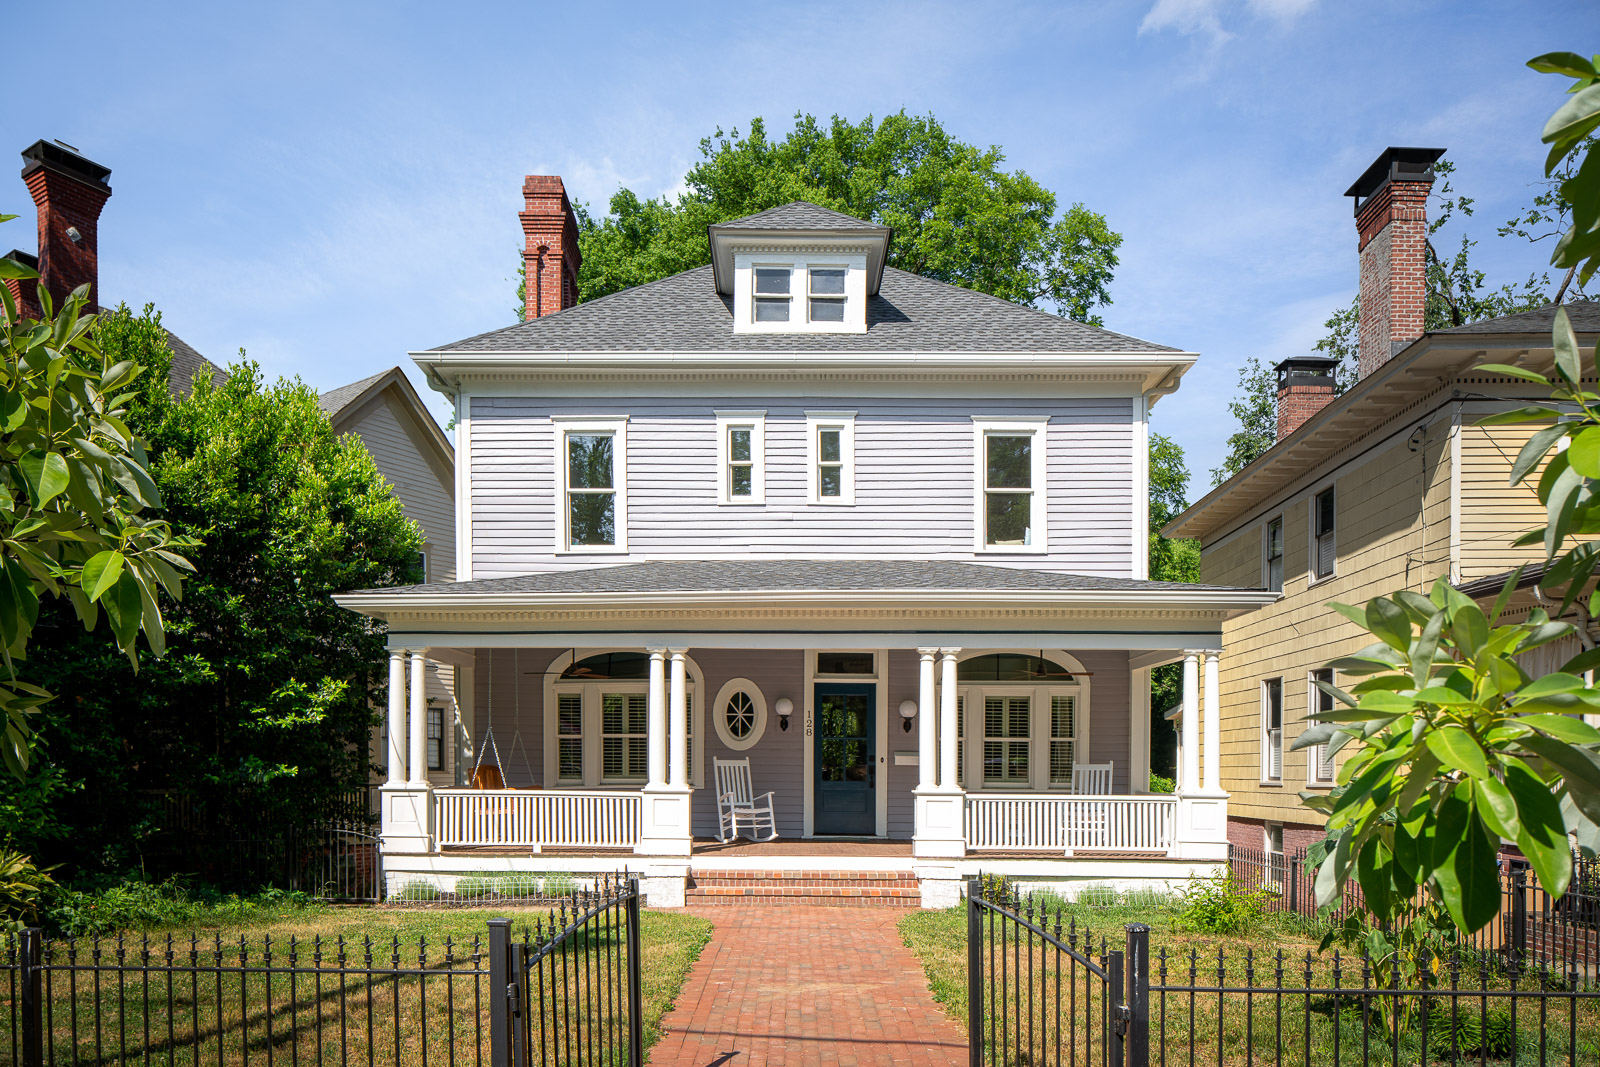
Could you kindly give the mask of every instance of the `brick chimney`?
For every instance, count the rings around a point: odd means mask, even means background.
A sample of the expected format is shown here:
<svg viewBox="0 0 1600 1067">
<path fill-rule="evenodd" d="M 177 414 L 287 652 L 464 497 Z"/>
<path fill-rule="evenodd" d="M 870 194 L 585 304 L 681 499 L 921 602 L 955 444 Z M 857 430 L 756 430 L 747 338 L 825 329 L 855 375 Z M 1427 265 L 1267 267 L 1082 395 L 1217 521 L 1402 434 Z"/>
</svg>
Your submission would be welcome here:
<svg viewBox="0 0 1600 1067">
<path fill-rule="evenodd" d="M 578 270 L 581 260 L 578 244 L 577 221 L 559 176 L 529 175 L 524 182 L 525 209 L 519 215 L 526 241 L 524 255 L 525 279 L 525 319 L 529 320 L 558 312 L 577 304 Z"/>
<path fill-rule="evenodd" d="M 1355 198 L 1355 215 L 1359 238 L 1359 377 L 1364 378 L 1387 362 L 1396 352 L 1423 334 L 1426 296 L 1426 200 L 1434 180 L 1433 163 L 1445 153 L 1443 149 L 1388 147 L 1345 194 Z"/>
<path fill-rule="evenodd" d="M 41 310 L 36 299 L 36 286 L 42 283 L 58 309 L 76 286 L 90 284 L 89 309 L 96 309 L 99 298 L 97 224 L 101 210 L 113 191 L 107 182 L 111 170 L 86 158 L 68 144 L 41 139 L 21 152 L 25 162 L 21 174 L 36 204 L 38 220 L 38 253 L 35 261 L 40 281 L 8 282 L 25 316 L 39 317 Z"/>
<path fill-rule="evenodd" d="M 1290 435 L 1335 397 L 1335 372 L 1338 362 L 1337 358 L 1320 356 L 1302 356 L 1285 359 L 1276 365 L 1277 383 L 1277 441 Z"/>
</svg>

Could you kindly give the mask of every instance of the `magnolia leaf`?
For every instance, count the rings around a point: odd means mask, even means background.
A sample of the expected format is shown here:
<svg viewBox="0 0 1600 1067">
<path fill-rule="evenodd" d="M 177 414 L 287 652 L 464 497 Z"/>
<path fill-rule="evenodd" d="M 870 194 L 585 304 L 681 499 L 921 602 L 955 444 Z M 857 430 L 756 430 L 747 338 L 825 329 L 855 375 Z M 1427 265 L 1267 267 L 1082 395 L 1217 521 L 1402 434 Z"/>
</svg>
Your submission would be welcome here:
<svg viewBox="0 0 1600 1067">
<path fill-rule="evenodd" d="M 1410 649 L 1413 637 L 1411 622 L 1403 608 L 1388 598 L 1378 597 L 1369 601 L 1364 612 L 1365 628 L 1393 648 L 1403 653 Z"/>
<path fill-rule="evenodd" d="M 1580 719 L 1560 714 L 1539 713 L 1520 716 L 1514 722 L 1532 727 L 1559 740 L 1580 744 L 1600 743 L 1600 731 Z"/>
<path fill-rule="evenodd" d="M 1501 425 L 1559 421 L 1564 413 L 1558 409 L 1539 405 L 1527 405 L 1521 407 L 1491 414 L 1478 420 L 1478 425 Z"/>
<path fill-rule="evenodd" d="M 1509 485 L 1516 486 L 1543 461 L 1552 446 L 1570 432 L 1571 424 L 1558 423 L 1536 431 L 1524 445 L 1514 463 L 1510 474 Z M 1600 447 L 1600 439 L 1593 441 L 1593 447 Z M 1591 439 L 1598 436 L 1594 434 L 1590 434 Z"/>
<path fill-rule="evenodd" d="M 1595 76 L 1597 72 L 1592 61 L 1572 52 L 1558 51 L 1545 54 L 1528 61 L 1526 65 L 1533 70 L 1543 73 L 1552 73 L 1575 78 L 1590 78 Z"/>
<path fill-rule="evenodd" d="M 1499 910 L 1500 892 L 1496 861 L 1497 845 L 1486 832 L 1464 784 L 1451 793 L 1441 805 L 1434 840 L 1432 876 L 1457 928 L 1468 934 L 1475 932 L 1492 920 Z"/>
<path fill-rule="evenodd" d="M 85 563 L 80 574 L 80 584 L 91 601 L 98 601 L 104 593 L 114 586 L 121 574 L 126 561 L 122 553 L 112 550 L 102 550 Z"/>
<path fill-rule="evenodd" d="M 1567 450 L 1568 460 L 1574 470 L 1587 478 L 1600 478 L 1600 426 L 1589 426 L 1573 435 Z M 1549 429 L 1565 429 L 1565 427 L 1554 427 L 1539 431 L 1541 435 Z M 1512 484 L 1515 485 L 1519 479 L 1513 477 Z"/>
<path fill-rule="evenodd" d="M 1446 686 L 1433 685 L 1417 691 L 1414 698 L 1417 702 L 1437 704 L 1444 706 L 1467 706 L 1477 704 L 1476 700 L 1468 695 L 1464 695 L 1453 689 Z"/>
<path fill-rule="evenodd" d="M 43 507 L 67 489 L 69 478 L 68 466 L 64 458 L 57 453 L 36 451 L 23 456 L 18 463 L 29 488 L 33 506 Z"/>
<path fill-rule="evenodd" d="M 1520 762 L 1513 762 L 1506 769 L 1505 786 L 1515 799 L 1520 820 L 1519 832 L 1513 836 L 1522 852 L 1529 858 L 1541 885 L 1553 899 L 1565 894 L 1571 875 L 1570 851 L 1559 803 L 1546 783 Z"/>
<path fill-rule="evenodd" d="M 1440 761 L 1443 766 L 1464 770 L 1475 778 L 1489 778 L 1489 770 L 1483 751 L 1478 742 L 1463 728 L 1451 725 L 1427 733 L 1425 741 L 1429 749 Z"/>
<path fill-rule="evenodd" d="M 1325 605 L 1364 629 L 1367 629 L 1366 614 L 1366 608 L 1335 602 L 1330 602 Z"/>
<path fill-rule="evenodd" d="M 1545 498 L 1547 521 L 1544 537 L 1544 544 L 1547 557 L 1554 557 L 1558 548 L 1569 532 L 1580 492 L 1584 487 L 1582 476 L 1565 461 L 1565 453 L 1559 453 L 1546 470 L 1547 476 L 1554 471 L 1554 477 L 1549 479 L 1548 488 L 1542 479 L 1540 489 Z"/>
<path fill-rule="evenodd" d="M 1541 142 L 1548 143 L 1570 137 L 1581 137 L 1600 124 L 1600 83 L 1588 87 L 1575 94 L 1560 107 L 1547 121 L 1541 136 Z"/>
<path fill-rule="evenodd" d="M 1447 616 L 1442 612 L 1433 617 L 1424 628 L 1411 649 L 1411 664 L 1413 678 L 1418 688 L 1426 686 L 1430 678 L 1435 654 Z"/>
<path fill-rule="evenodd" d="M 1569 635 L 1573 632 L 1572 626 L 1566 623 L 1550 622 L 1543 622 L 1532 627 L 1525 638 L 1518 645 L 1515 651 L 1519 654 Z"/>
<path fill-rule="evenodd" d="M 1551 694 L 1576 692 L 1588 688 L 1583 679 L 1574 675 L 1562 672 L 1556 672 L 1537 679 L 1525 687 L 1517 694 L 1519 699 L 1545 696 Z"/>
<path fill-rule="evenodd" d="M 1473 370 L 1481 372 L 1514 377 L 1526 380 L 1548 387 L 1552 385 L 1548 377 L 1540 373 L 1525 368 L 1507 364 L 1488 363 L 1475 366 Z"/>
<path fill-rule="evenodd" d="M 1561 798 L 1561 810 L 1567 832 L 1575 838 L 1580 850 L 1586 858 L 1594 858 L 1600 854 L 1600 826 L 1589 820 L 1578 808 L 1569 793 Z"/>
<path fill-rule="evenodd" d="M 1290 745 L 1290 750 L 1295 751 L 1323 744 L 1330 741 L 1339 728 L 1335 723 L 1317 722 L 1306 727 Z"/>
<path fill-rule="evenodd" d="M 1327 693 L 1337 701 L 1351 707 L 1357 706 L 1358 700 L 1349 693 L 1330 683 L 1319 680 L 1313 681 L 1316 688 Z"/>
<path fill-rule="evenodd" d="M 1497 778 L 1487 777 L 1472 781 L 1478 803 L 1478 811 L 1494 833 L 1508 840 L 1514 840 L 1522 830 L 1516 802 L 1507 786 Z"/>
<path fill-rule="evenodd" d="M 1427 597 L 1410 590 L 1400 590 L 1391 594 L 1393 600 L 1405 609 L 1412 622 L 1419 626 L 1425 626 L 1427 622 L 1438 609 Z"/>
<path fill-rule="evenodd" d="M 1570 794 L 1586 817 L 1600 825 L 1600 755 L 1590 749 L 1556 740 L 1535 732 L 1518 740 L 1520 745 L 1541 758 L 1562 774 Z"/>
</svg>

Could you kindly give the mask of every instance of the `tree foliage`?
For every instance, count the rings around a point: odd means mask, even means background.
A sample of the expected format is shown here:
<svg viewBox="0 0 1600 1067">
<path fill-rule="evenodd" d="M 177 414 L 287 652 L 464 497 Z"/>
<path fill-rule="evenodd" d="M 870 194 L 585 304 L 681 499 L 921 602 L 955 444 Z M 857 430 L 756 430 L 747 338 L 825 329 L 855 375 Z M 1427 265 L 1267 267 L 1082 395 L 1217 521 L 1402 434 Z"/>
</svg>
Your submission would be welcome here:
<svg viewBox="0 0 1600 1067">
<path fill-rule="evenodd" d="M 1226 441 L 1228 452 L 1221 467 L 1211 471 L 1212 485 L 1220 485 L 1268 450 L 1275 443 L 1277 436 L 1277 383 L 1271 368 L 1263 366 L 1258 358 L 1251 356 L 1239 370 L 1239 392 L 1228 405 L 1229 412 L 1236 421 L 1238 428 Z"/>
<path fill-rule="evenodd" d="M 268 834 L 323 808 L 335 793 L 365 784 L 369 769 L 367 746 L 387 659 L 381 627 L 332 603 L 331 592 L 414 581 L 421 538 L 357 437 L 337 437 L 313 390 L 298 382 L 267 383 L 253 363 L 240 361 L 220 387 L 200 375 L 192 394 L 177 401 L 153 390 L 141 415 L 153 456 L 151 471 L 174 529 L 203 538 L 184 600 L 168 612 L 168 656 L 143 668 L 135 685 L 129 664 L 87 640 L 61 611 L 43 615 L 33 666 L 45 679 L 71 687 L 72 697 L 41 712 L 39 788 L 54 790 L 46 803 L 0 787 L 0 813 L 32 807 L 48 818 L 26 829 L 28 850 L 74 874 L 161 866 L 152 836 L 171 822 L 149 793 L 169 790 L 209 826 Z M 165 351 L 159 315 L 118 310 L 103 322 L 100 341 L 109 351 Z"/>
<path fill-rule="evenodd" d="M 1057 196 L 1021 170 L 1003 170 L 1004 155 L 998 147 L 982 149 L 952 137 L 933 116 L 910 116 L 901 110 L 876 122 L 870 117 L 854 124 L 836 115 L 826 125 L 810 115 L 797 115 L 794 128 L 781 140 L 769 139 L 763 120 L 753 118 L 747 135 L 719 130 L 699 143 L 700 159 L 685 176 L 686 191 L 674 198 L 644 199 L 624 188 L 611 197 L 608 215 L 598 220 L 578 208 L 582 260 L 579 279 L 580 300 L 587 300 L 711 262 L 705 227 L 801 199 L 895 229 L 888 265 L 1026 305 L 1047 307 L 1076 320 L 1101 325 L 1095 309 L 1107 305 L 1121 239 L 1101 216 L 1077 202 L 1058 214 Z"/>
<path fill-rule="evenodd" d="M 1199 582 L 1201 575 L 1199 541 L 1192 539 L 1173 539 L 1162 536 L 1160 530 L 1187 508 L 1189 475 L 1182 447 L 1164 435 L 1151 433 L 1149 472 L 1150 486 L 1148 575 L 1153 580 Z M 1171 778 L 1176 767 L 1176 735 L 1163 715 L 1181 700 L 1181 664 L 1169 664 L 1151 670 L 1151 767 L 1153 773 Z"/>
<path fill-rule="evenodd" d="M 183 573 L 191 569 L 185 554 L 194 544 L 152 513 L 162 507 L 162 496 L 146 468 L 145 446 L 126 421 L 146 367 L 101 351 L 91 335 L 96 316 L 83 314 L 89 286 L 78 287 L 58 311 L 44 286 L 37 288 L 43 319 L 23 319 L 9 289 L 0 288 L 4 319 L 0 332 L 0 562 L 0 715 L 0 755 L 13 776 L 22 777 L 30 762 L 29 721 L 51 692 L 17 676 L 44 603 L 42 597 L 65 598 L 85 629 L 93 630 L 103 612 L 120 653 L 136 668 L 136 642 L 141 631 L 157 657 L 166 645 L 161 600 L 181 597 Z M 0 279 L 36 280 L 36 271 L 11 259 L 0 259 Z"/>
</svg>

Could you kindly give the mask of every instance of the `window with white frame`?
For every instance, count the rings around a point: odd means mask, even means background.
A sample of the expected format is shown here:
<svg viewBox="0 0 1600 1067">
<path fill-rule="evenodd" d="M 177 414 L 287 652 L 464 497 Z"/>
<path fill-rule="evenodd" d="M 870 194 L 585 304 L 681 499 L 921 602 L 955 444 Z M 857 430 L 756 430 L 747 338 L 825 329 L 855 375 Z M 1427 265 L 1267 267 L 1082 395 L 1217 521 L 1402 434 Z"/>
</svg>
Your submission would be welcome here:
<svg viewBox="0 0 1600 1067">
<path fill-rule="evenodd" d="M 443 709 L 430 706 L 427 710 L 426 733 L 426 760 L 428 770 L 444 770 L 444 747 L 443 743 L 444 717 Z"/>
<path fill-rule="evenodd" d="M 1002 652 L 974 655 L 958 663 L 957 732 L 958 782 L 978 781 L 986 788 L 1072 789 L 1074 765 L 1085 744 L 1085 682 L 1046 654 Z M 969 726 L 981 742 L 971 757 L 979 764 L 968 769 L 965 740 Z M 967 722 L 969 708 L 975 720 Z"/>
<path fill-rule="evenodd" d="M 764 504 L 765 481 L 764 476 L 765 450 L 764 439 L 765 411 L 719 411 L 714 414 L 717 421 L 719 477 L 719 502 L 725 504 Z"/>
<path fill-rule="evenodd" d="M 563 785 L 590 786 L 644 782 L 648 775 L 648 652 L 596 653 L 573 662 L 548 682 L 556 710 L 555 721 L 546 728 L 554 738 L 556 782 Z M 691 675 L 686 693 L 690 782 L 697 784 L 702 780 L 694 736 L 696 684 Z"/>
<path fill-rule="evenodd" d="M 786 266 L 780 267 L 755 267 L 754 272 L 754 306 L 753 322 L 787 322 L 791 320 L 792 300 L 792 269 Z"/>
<path fill-rule="evenodd" d="M 1267 861 L 1265 876 L 1267 888 L 1277 889 L 1282 887 L 1286 871 L 1283 836 L 1283 827 L 1281 823 L 1267 822 L 1264 826 L 1264 849 Z"/>
<path fill-rule="evenodd" d="M 1335 769 L 1333 756 L 1330 751 L 1330 742 L 1324 742 L 1308 750 L 1308 783 L 1312 785 L 1333 785 Z M 1333 686 L 1334 682 L 1334 672 L 1330 667 L 1312 671 L 1308 705 L 1316 716 L 1331 713 L 1334 709 L 1334 696 L 1321 685 Z"/>
<path fill-rule="evenodd" d="M 1330 486 L 1314 496 L 1312 504 L 1312 553 L 1313 573 L 1317 579 L 1333 576 L 1336 568 L 1336 504 L 1334 487 Z"/>
<path fill-rule="evenodd" d="M 809 292 L 808 297 L 808 322 L 843 322 L 845 318 L 846 284 L 846 269 L 842 267 L 812 267 L 807 270 Z"/>
<path fill-rule="evenodd" d="M 1269 679 L 1262 682 L 1262 775 L 1264 781 L 1276 782 L 1282 779 L 1283 726 L 1283 696 L 1281 679 Z"/>
<path fill-rule="evenodd" d="M 810 502 L 814 504 L 850 505 L 855 501 L 855 411 L 843 412 L 807 412 Z"/>
<path fill-rule="evenodd" d="M 975 466 L 977 482 L 976 520 L 979 550 L 1014 552 L 1043 552 L 1046 547 L 1045 527 L 1046 509 L 1045 489 L 1047 417 L 1007 419 L 975 419 Z"/>
<path fill-rule="evenodd" d="M 583 701 L 581 692 L 565 692 L 557 695 L 557 779 L 565 783 L 583 783 L 585 775 L 583 734 Z"/>
<path fill-rule="evenodd" d="M 1270 591 L 1281 592 L 1283 588 L 1284 574 L 1284 540 L 1283 517 L 1280 515 L 1267 522 L 1264 534 L 1264 580 L 1265 588 Z"/>
<path fill-rule="evenodd" d="M 558 417 L 553 420 L 556 427 L 558 476 L 561 490 L 561 511 L 557 524 L 557 550 L 568 552 L 609 552 L 626 550 L 626 419 L 573 419 Z"/>
<path fill-rule="evenodd" d="M 643 692 L 601 692 L 602 781 L 627 781 L 644 779 L 647 774 L 647 695 Z"/>
<path fill-rule="evenodd" d="M 757 684 L 746 678 L 733 678 L 723 685 L 712 705 L 713 727 L 723 745 L 733 751 L 745 751 L 755 746 L 764 734 L 768 719 L 767 700 Z"/>
</svg>

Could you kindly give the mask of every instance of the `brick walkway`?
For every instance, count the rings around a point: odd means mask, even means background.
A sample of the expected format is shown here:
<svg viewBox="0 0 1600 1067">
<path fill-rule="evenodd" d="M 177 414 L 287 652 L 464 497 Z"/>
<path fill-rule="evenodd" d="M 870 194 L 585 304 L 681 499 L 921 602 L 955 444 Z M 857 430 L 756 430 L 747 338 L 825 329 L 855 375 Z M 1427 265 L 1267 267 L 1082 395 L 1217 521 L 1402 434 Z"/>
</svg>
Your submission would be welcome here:
<svg viewBox="0 0 1600 1067">
<path fill-rule="evenodd" d="M 716 923 L 712 938 L 693 968 L 673 1010 L 663 1020 L 664 1035 L 648 1057 L 651 1067 L 800 1067 L 804 1065 L 904 1065 L 949 1067 L 967 1063 L 967 1045 L 963 1032 L 933 1001 L 919 963 L 901 941 L 894 924 L 906 913 L 899 909 L 859 909 L 824 907 L 726 906 L 694 910 Z"/>
</svg>

